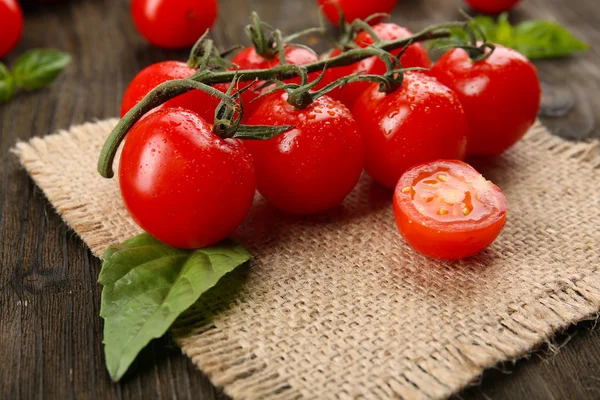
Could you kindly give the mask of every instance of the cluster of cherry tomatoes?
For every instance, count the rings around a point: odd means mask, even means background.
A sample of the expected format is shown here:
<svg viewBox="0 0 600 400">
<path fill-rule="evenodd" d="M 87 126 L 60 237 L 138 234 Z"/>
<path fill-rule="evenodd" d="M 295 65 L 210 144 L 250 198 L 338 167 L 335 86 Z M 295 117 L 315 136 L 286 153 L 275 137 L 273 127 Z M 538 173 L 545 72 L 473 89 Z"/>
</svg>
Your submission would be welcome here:
<svg viewBox="0 0 600 400">
<path fill-rule="evenodd" d="M 132 0 L 131 7 L 131 12 L 135 25 L 140 33 L 152 44 L 161 48 L 174 49 L 189 47 L 208 29 L 212 27 L 218 16 L 218 0 L 212 0 Z M 364 19 L 376 13 L 390 14 L 399 0 L 317 0 L 327 18 L 336 25 L 340 23 L 340 10 L 342 11 L 347 21 L 351 22 L 357 19 Z M 465 0 L 471 7 L 480 12 L 496 14 L 506 11 L 517 5 L 520 0 Z M 17 0 L 1 0 L 12 2 Z"/>
<path fill-rule="evenodd" d="M 300 110 L 289 104 L 287 91 L 276 91 L 250 103 L 259 93 L 248 90 L 242 97 L 246 110 L 244 120 L 248 125 L 293 126 L 290 130 L 268 140 L 244 140 L 221 138 L 213 133 L 211 123 L 219 100 L 201 91 L 193 91 L 172 99 L 145 115 L 128 133 L 121 157 L 119 175 L 123 200 L 133 219 L 145 230 L 160 240 L 176 247 L 197 248 L 216 243 L 231 233 L 243 220 L 251 207 L 256 188 L 269 203 L 284 211 L 296 214 L 320 213 L 340 204 L 355 186 L 363 170 L 381 185 L 395 189 L 394 206 L 398 227 L 409 244 L 426 255 L 447 259 L 463 258 L 481 251 L 497 237 L 506 220 L 506 201 L 499 189 L 462 161 L 467 155 L 492 156 L 501 154 L 518 141 L 534 123 L 539 106 L 541 92 L 535 68 L 526 58 L 515 51 L 499 46 L 482 61 L 472 61 L 464 49 L 451 49 L 433 65 L 424 47 L 416 42 L 405 49 L 400 58 L 403 67 L 421 67 L 426 70 L 406 72 L 399 88 L 391 93 L 380 92 L 378 83 L 355 82 L 334 90 Z M 134 78 L 124 95 L 121 111 L 123 115 L 161 82 L 189 77 L 197 71 L 181 62 L 167 61 L 147 67 Z M 382 74 L 387 69 L 380 59 L 372 57 L 348 66 L 327 69 L 322 78 L 321 86 L 353 73 Z M 245 48 L 231 60 L 240 69 L 267 69 L 279 64 L 279 58 L 265 59 L 252 48 Z M 305 65 L 318 61 L 317 56 L 308 49 L 290 44 L 285 47 L 285 59 L 288 64 Z M 387 41 L 410 36 L 409 30 L 391 23 L 378 23 L 371 28 L 380 39 Z M 356 47 L 367 47 L 375 41 L 366 30 L 355 37 Z M 229 85 L 222 84 L 215 87 L 224 92 Z"/>
</svg>

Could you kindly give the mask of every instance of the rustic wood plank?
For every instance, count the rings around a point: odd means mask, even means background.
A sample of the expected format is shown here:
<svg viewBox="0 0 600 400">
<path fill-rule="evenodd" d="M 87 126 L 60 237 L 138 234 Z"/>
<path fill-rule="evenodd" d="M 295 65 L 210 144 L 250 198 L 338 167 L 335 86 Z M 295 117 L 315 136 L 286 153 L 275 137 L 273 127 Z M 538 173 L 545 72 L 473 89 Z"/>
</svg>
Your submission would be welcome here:
<svg viewBox="0 0 600 400">
<path fill-rule="evenodd" d="M 140 38 L 130 20 L 127 2 L 116 0 L 72 0 L 52 4 L 26 3 L 26 31 L 18 47 L 7 60 L 9 64 L 20 53 L 32 47 L 56 47 L 72 53 L 74 62 L 54 86 L 37 93 L 19 95 L 9 104 L 0 106 L 0 339 L 0 398 L 132 399 L 149 398 L 172 399 L 221 399 L 225 397 L 166 338 L 155 341 L 140 356 L 131 372 L 118 384 L 111 383 L 105 370 L 101 339 L 102 320 L 98 317 L 101 287 L 96 283 L 100 263 L 65 225 L 8 151 L 18 139 L 24 140 L 90 120 L 117 116 L 122 94 L 129 80 L 145 65 L 169 58 L 185 59 L 185 52 L 168 52 L 151 47 Z M 575 335 L 557 354 L 546 349 L 524 361 L 502 366 L 503 372 L 493 370 L 485 374 L 480 385 L 462 392 L 457 398 L 479 399 L 492 398 L 596 398 L 600 396 L 600 382 L 595 374 L 600 368 L 600 336 L 591 321 L 570 329 L 555 340 L 558 344 Z M 565 118 L 545 118 L 544 122 L 556 133 L 571 138 L 600 137 L 596 122 L 600 114 L 600 54 L 593 50 L 576 58 L 537 63 L 541 78 L 555 87 L 572 92 L 576 99 L 575 110 Z M 220 0 L 222 14 L 212 36 L 224 47 L 244 40 L 243 27 L 251 10 L 256 10 L 268 21 L 279 25 L 287 32 L 318 24 L 315 2 L 311 0 Z M 563 0 L 524 0 L 513 16 L 517 20 L 535 17 L 555 19 L 594 44 L 600 39 L 600 12 L 587 0 L 572 0 L 566 8 Z M 430 23 L 458 17 L 459 1 L 437 0 L 402 0 L 394 13 L 394 20 L 416 30 Z"/>
</svg>

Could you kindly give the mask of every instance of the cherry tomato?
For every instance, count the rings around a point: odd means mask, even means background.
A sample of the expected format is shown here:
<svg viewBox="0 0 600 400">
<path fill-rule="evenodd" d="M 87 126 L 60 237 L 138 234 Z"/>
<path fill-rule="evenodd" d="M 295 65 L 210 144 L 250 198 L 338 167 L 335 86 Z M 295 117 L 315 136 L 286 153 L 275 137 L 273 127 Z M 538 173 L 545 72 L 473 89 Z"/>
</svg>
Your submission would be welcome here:
<svg viewBox="0 0 600 400">
<path fill-rule="evenodd" d="M 17 44 L 21 36 L 24 22 L 21 8 L 19 4 L 16 0 L 0 0 L 0 59 L 6 56 Z"/>
<path fill-rule="evenodd" d="M 465 258 L 476 254 L 488 247 L 497 237 L 505 224 L 507 202 L 500 189 L 485 178 L 469 165 L 458 160 L 439 160 L 415 166 L 404 173 L 396 186 L 393 201 L 394 212 L 397 225 L 406 242 L 417 251 L 429 257 L 452 260 Z"/>
<path fill-rule="evenodd" d="M 373 84 L 361 94 L 353 109 L 353 114 L 363 133 L 365 145 L 365 170 L 375 181 L 389 188 L 394 188 L 401 175 L 409 168 L 416 164 L 443 158 L 456 159 L 464 159 L 468 133 L 468 122 L 463 108 L 456 94 L 433 78 L 420 73 L 409 72 L 404 75 L 402 86 L 394 92 L 387 94 L 379 92 L 379 84 Z"/>
<path fill-rule="evenodd" d="M 134 106 L 141 100 L 153 89 L 160 84 L 170 80 L 187 78 L 196 73 L 196 69 L 190 68 L 186 63 L 175 61 L 165 61 L 148 66 L 136 75 L 129 85 L 122 100 L 120 113 L 122 117 Z M 221 100 L 201 90 L 193 90 L 170 100 L 157 108 L 169 107 L 167 108 L 181 107 L 195 112 L 205 120 L 212 122 L 214 118 L 214 111 Z M 214 87 L 223 92 L 227 92 L 228 84 L 219 84 Z"/>
<path fill-rule="evenodd" d="M 286 102 L 288 95 L 284 92 L 277 92 L 264 98 L 248 123 L 252 125 L 292 125 L 296 128 L 265 141 L 249 141 L 245 142 L 254 159 L 256 171 L 258 190 L 267 201 L 284 211 L 297 214 L 312 214 L 327 210 L 342 202 L 355 186 L 360 176 L 363 166 L 363 141 L 357 125 L 348 109 L 339 102 L 325 96 L 319 98 L 305 109 L 298 110 Z"/>
<path fill-rule="evenodd" d="M 466 111 L 470 127 L 470 134 L 467 153 L 477 155 L 500 155 L 522 138 L 535 121 L 541 103 L 541 90 L 535 67 L 526 57 L 511 49 L 496 45 L 496 49 L 491 56 L 483 61 L 473 62 L 463 49 L 454 49 L 444 54 L 432 68 L 432 74 L 442 83 L 456 91 Z"/>
<path fill-rule="evenodd" d="M 380 13 L 390 14 L 397 3 L 397 0 L 318 0 L 319 5 L 322 7 L 322 11 L 325 15 L 333 24 L 338 25 L 340 20 L 338 5 L 340 7 L 347 21 L 351 23 L 356 19 L 363 19 L 363 20 L 373 14 Z"/>
<path fill-rule="evenodd" d="M 517 5 L 521 0 L 466 0 L 469 5 L 475 10 L 483 13 L 494 14 L 498 14 L 503 12 L 508 11 Z"/>
<path fill-rule="evenodd" d="M 127 135 L 120 160 L 119 179 L 122 197 L 129 214 L 139 226 L 156 238 L 172 246 L 182 248 L 199 248 L 211 245 L 223 239 L 236 229 L 248 213 L 255 193 L 255 175 L 251 156 L 239 140 L 219 138 L 211 132 L 211 126 L 195 114 L 183 109 L 162 109 L 151 113 L 134 125 Z"/>
<path fill-rule="evenodd" d="M 257 53 L 254 47 L 250 47 L 238 52 L 231 61 L 243 70 L 250 69 L 268 69 L 280 65 L 279 56 L 272 59 L 266 59 Z M 293 65 L 306 65 L 318 61 L 318 57 L 312 52 L 302 47 L 290 46 L 286 46 L 284 50 L 286 62 Z M 259 90 L 258 93 L 252 91 L 252 89 L 246 91 L 242 96 L 242 100 L 244 103 L 244 123 L 255 112 L 259 102 L 252 102 L 250 101 L 272 88 L 266 88 L 263 90 Z M 290 83 L 301 83 L 301 78 L 295 78 L 284 81 Z M 320 74 L 314 73 L 309 75 L 309 81 L 314 79 Z M 260 87 L 263 82 L 257 82 L 255 86 Z"/>
<path fill-rule="evenodd" d="M 327 84 L 348 75 L 362 71 L 367 74 L 376 74 L 380 75 L 386 72 L 386 65 L 377 57 L 370 57 L 354 64 L 343 67 L 332 68 L 326 71 L 326 75 L 319 87 L 323 87 Z M 430 68 L 431 62 L 428 54 L 422 43 L 415 43 L 408 47 L 400 60 L 403 68 L 416 67 Z M 354 103 L 359 96 L 366 88 L 370 86 L 370 82 L 355 82 L 334 90 L 329 93 L 330 96 L 341 101 L 346 105 L 351 108 Z M 382 23 L 372 26 L 372 28 L 381 40 L 390 41 L 409 37 L 413 34 L 409 30 L 392 23 Z M 368 32 L 362 31 L 356 36 L 355 41 L 360 47 L 364 48 L 374 43 L 374 40 Z M 338 56 L 342 52 L 336 48 L 330 53 L 330 57 Z M 395 55 L 398 55 L 402 49 L 398 49 L 390 52 Z"/>
<path fill-rule="evenodd" d="M 214 23 L 218 14 L 217 0 L 132 0 L 131 11 L 135 25 L 141 34 L 153 45 L 167 49 L 178 49 L 192 46 Z"/>
</svg>

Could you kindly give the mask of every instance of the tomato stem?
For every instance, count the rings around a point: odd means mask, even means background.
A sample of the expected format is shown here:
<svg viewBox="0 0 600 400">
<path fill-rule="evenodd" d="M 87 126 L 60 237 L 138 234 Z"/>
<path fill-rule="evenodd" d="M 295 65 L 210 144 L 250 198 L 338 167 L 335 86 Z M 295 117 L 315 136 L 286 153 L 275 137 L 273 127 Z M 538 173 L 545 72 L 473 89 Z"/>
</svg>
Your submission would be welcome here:
<svg viewBox="0 0 600 400">
<path fill-rule="evenodd" d="M 350 65 L 354 63 L 375 55 L 381 56 L 382 51 L 388 51 L 403 47 L 413 43 L 429 40 L 449 37 L 451 33 L 449 29 L 453 27 L 464 26 L 464 22 L 449 22 L 430 26 L 409 37 L 390 41 L 383 41 L 374 44 L 368 48 L 360 48 L 352 49 L 335 57 L 318 61 L 301 66 L 285 64 L 262 70 L 258 69 L 230 71 L 212 71 L 208 69 L 199 71 L 190 78 L 165 82 L 154 89 L 128 112 L 119 122 L 108 137 L 101 151 L 98 163 L 98 171 L 104 178 L 110 178 L 114 176 L 112 165 L 118 148 L 127 133 L 136 122 L 149 111 L 171 99 L 192 90 L 202 90 L 214 96 L 218 97 L 239 107 L 229 96 L 211 87 L 216 84 L 230 82 L 235 79 L 239 81 L 268 80 L 277 80 L 281 81 L 314 72 L 320 72 L 326 69 Z M 257 20 L 261 25 L 265 23 Z"/>
</svg>

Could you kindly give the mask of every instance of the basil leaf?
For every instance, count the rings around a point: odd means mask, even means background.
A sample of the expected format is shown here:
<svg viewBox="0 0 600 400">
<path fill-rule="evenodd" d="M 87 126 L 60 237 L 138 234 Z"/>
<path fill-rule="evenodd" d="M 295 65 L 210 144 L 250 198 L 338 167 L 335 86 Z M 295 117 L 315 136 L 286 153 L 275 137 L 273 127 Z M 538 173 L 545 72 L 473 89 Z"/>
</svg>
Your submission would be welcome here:
<svg viewBox="0 0 600 400">
<path fill-rule="evenodd" d="M 563 27 L 551 21 L 531 20 L 524 22 L 515 26 L 511 26 L 508 20 L 508 13 L 502 13 L 498 18 L 497 22 L 489 16 L 477 16 L 473 18 L 473 23 L 477 24 L 484 34 L 489 42 L 500 44 L 518 51 L 530 59 L 552 58 L 569 56 L 577 52 L 584 51 L 590 48 L 588 44 L 579 40 Z M 468 40 L 467 34 L 461 28 L 453 28 L 452 39 Z"/>
<path fill-rule="evenodd" d="M 125 373 L 139 352 L 153 339 L 163 336 L 178 316 L 196 302 L 200 296 L 213 286 L 226 274 L 249 260 L 251 256 L 243 246 L 230 240 L 226 240 L 214 246 L 197 250 L 183 250 L 174 248 L 160 242 L 149 235 L 145 233 L 120 244 L 109 247 L 104 254 L 104 261 L 98 280 L 103 286 L 100 315 L 104 318 L 104 339 L 106 363 L 110 375 L 113 381 L 118 381 Z"/>
<path fill-rule="evenodd" d="M 15 82 L 19 87 L 26 89 L 38 89 L 46 86 L 53 82 L 57 77 L 69 63 L 71 59 L 70 55 L 66 53 L 51 49 L 35 49 L 26 52 L 17 59 L 13 68 L 13 74 Z"/>
<path fill-rule="evenodd" d="M 514 42 L 512 47 L 526 56 L 531 59 L 562 57 L 568 56 L 576 52 L 588 50 L 589 46 L 588 44 L 579 40 L 563 27 L 551 21 L 532 20 L 521 23 L 514 28 Z"/>
<path fill-rule="evenodd" d="M 5 64 L 0 62 L 0 102 L 7 102 L 12 97 L 14 89 L 14 82 L 12 77 L 8 69 Z"/>
</svg>

